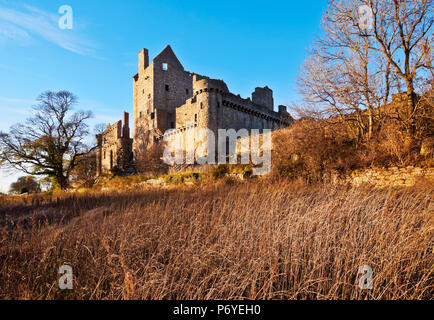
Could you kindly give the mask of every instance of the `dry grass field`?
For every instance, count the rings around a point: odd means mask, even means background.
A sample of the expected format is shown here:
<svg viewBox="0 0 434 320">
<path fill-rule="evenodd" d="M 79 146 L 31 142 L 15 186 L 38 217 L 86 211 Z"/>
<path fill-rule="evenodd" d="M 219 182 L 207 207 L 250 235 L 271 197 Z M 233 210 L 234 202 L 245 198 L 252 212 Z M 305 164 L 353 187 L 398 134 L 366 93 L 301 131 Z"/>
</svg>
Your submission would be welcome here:
<svg viewBox="0 0 434 320">
<path fill-rule="evenodd" d="M 67 194 L 51 200 L 35 199 L 19 203 L 9 203 L 3 199 L 0 209 L 1 238 L 0 255 L 0 299 L 432 299 L 434 290 L 434 238 L 433 189 L 427 185 L 391 190 L 355 189 L 329 185 L 307 186 L 287 181 L 256 181 L 240 183 L 222 180 L 215 184 L 160 190 L 97 192 L 82 194 Z M 74 275 L 74 289 L 61 291 L 58 287 L 58 268 L 64 264 L 72 265 Z M 358 285 L 358 268 L 367 264 L 373 268 L 373 289 L 361 290 Z"/>
</svg>

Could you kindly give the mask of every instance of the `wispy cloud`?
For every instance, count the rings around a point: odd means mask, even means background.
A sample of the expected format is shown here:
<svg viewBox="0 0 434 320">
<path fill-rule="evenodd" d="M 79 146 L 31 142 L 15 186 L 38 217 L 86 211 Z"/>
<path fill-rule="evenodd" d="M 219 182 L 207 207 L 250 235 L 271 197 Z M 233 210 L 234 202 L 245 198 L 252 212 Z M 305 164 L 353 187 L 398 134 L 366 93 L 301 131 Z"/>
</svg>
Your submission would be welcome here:
<svg viewBox="0 0 434 320">
<path fill-rule="evenodd" d="M 29 45 L 31 42 L 31 38 L 30 36 L 25 30 L 21 29 L 10 23 L 3 21 L 0 20 L 0 41 L 3 39 L 13 40 L 23 45 Z"/>
<path fill-rule="evenodd" d="M 36 104 L 36 101 L 31 99 L 25 99 L 4 97 L 0 96 L 0 108 L 2 116 L 0 119 L 0 130 L 6 130 L 13 124 L 26 118 L 31 115 L 31 107 Z"/>
<path fill-rule="evenodd" d="M 55 44 L 66 50 L 85 56 L 94 55 L 94 45 L 82 37 L 74 30 L 63 30 L 58 27 L 58 21 L 60 16 L 55 13 L 47 12 L 31 6 L 23 6 L 21 10 L 13 9 L 0 6 L 0 38 L 13 40 L 23 45 L 28 45 L 32 39 L 38 37 Z"/>
</svg>

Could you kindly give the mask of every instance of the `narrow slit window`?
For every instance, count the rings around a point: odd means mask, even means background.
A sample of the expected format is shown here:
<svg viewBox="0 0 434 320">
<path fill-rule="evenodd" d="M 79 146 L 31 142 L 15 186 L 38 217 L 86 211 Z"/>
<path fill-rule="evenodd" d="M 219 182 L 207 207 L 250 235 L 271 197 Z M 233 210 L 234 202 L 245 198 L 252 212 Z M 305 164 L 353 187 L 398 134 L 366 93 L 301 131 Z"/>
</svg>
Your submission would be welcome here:
<svg viewBox="0 0 434 320">
<path fill-rule="evenodd" d="M 162 65 L 162 69 L 165 71 L 169 70 L 168 69 L 168 63 L 163 63 Z"/>
<path fill-rule="evenodd" d="M 165 90 L 168 91 L 170 90 L 169 85 L 165 85 Z"/>
</svg>

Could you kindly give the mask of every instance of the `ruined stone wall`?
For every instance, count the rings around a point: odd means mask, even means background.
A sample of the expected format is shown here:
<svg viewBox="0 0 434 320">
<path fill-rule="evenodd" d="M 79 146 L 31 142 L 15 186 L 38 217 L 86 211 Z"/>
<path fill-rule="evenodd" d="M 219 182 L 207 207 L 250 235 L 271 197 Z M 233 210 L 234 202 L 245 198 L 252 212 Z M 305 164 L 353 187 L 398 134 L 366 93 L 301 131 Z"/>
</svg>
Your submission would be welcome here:
<svg viewBox="0 0 434 320">
<path fill-rule="evenodd" d="M 116 164 L 117 153 L 118 149 L 118 142 L 121 137 L 122 124 L 121 120 L 112 125 L 108 125 L 106 129 L 102 135 L 101 158 L 101 173 L 106 173 L 110 171 Z"/>
<path fill-rule="evenodd" d="M 381 188 L 382 187 L 387 187 L 392 186 L 396 187 L 403 186 L 413 186 L 423 179 L 434 182 L 434 168 L 419 168 L 410 166 L 403 168 L 394 167 L 386 169 L 367 169 L 359 172 L 355 172 L 351 175 L 350 182 L 353 186 L 370 185 Z"/>
<path fill-rule="evenodd" d="M 98 146 L 97 151 L 97 175 L 108 174 L 116 167 L 121 171 L 125 170 L 132 165 L 132 145 L 133 141 L 129 136 L 128 114 L 124 112 L 124 127 L 122 127 L 122 122 L 121 120 L 112 125 L 108 125 L 105 131 L 101 135 L 97 135 Z"/>
</svg>

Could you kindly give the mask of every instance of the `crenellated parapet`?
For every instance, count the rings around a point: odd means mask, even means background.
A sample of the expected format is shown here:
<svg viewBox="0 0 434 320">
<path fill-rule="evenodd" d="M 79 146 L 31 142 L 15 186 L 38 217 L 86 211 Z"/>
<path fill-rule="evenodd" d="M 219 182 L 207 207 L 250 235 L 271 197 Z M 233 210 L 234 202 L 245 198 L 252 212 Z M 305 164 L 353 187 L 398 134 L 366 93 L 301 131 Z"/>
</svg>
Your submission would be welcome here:
<svg viewBox="0 0 434 320">
<path fill-rule="evenodd" d="M 223 80 L 212 79 L 205 77 L 194 75 L 193 78 L 193 91 L 195 95 L 201 94 L 202 93 L 207 92 L 211 93 L 211 92 L 223 94 L 225 93 L 229 93 L 229 90 L 226 84 Z"/>
</svg>

